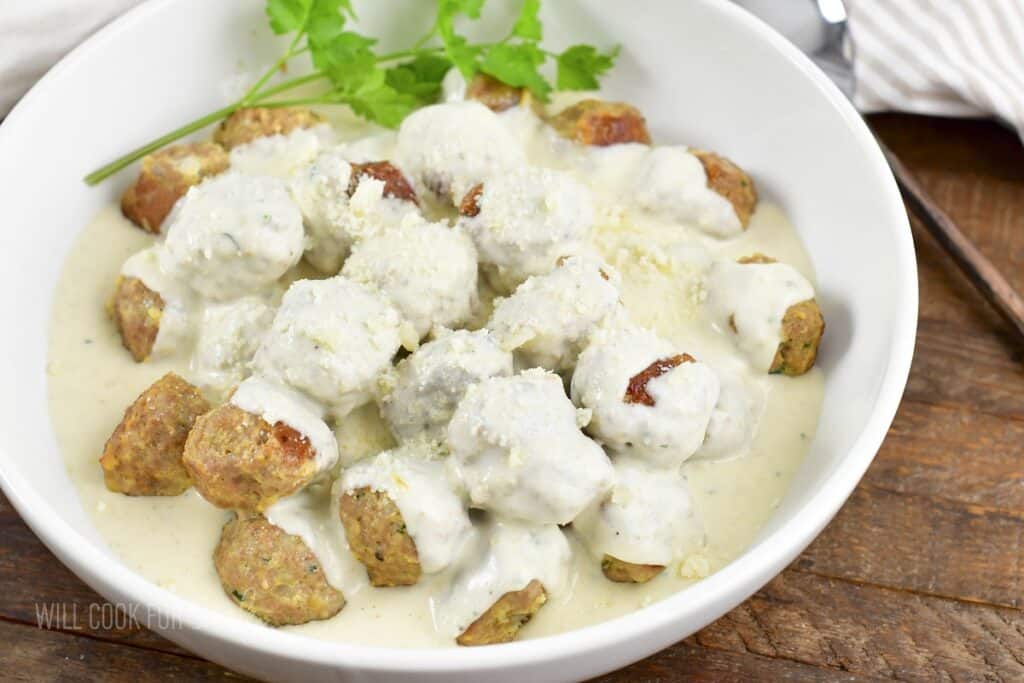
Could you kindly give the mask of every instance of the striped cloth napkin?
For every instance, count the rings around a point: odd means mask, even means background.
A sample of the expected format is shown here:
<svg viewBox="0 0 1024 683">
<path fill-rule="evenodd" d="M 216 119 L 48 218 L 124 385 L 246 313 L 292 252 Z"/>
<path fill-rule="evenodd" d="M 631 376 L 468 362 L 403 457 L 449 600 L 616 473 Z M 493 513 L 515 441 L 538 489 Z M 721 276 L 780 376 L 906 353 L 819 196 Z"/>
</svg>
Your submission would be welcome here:
<svg viewBox="0 0 1024 683">
<path fill-rule="evenodd" d="M 856 80 L 855 104 L 864 112 L 893 110 L 952 116 L 994 116 L 1011 126 L 1024 138 L 1024 0 L 847 0 Z"/>
</svg>

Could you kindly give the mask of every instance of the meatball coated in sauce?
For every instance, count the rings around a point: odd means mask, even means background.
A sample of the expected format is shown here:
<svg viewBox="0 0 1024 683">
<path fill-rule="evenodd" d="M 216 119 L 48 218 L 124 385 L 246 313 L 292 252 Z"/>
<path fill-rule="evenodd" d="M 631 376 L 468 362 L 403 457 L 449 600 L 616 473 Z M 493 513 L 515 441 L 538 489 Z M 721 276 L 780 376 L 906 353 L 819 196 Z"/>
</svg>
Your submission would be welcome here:
<svg viewBox="0 0 1024 683">
<path fill-rule="evenodd" d="M 159 233 L 163 221 L 177 201 L 194 185 L 227 169 L 229 163 L 226 151 L 218 144 L 206 142 L 170 146 L 143 158 L 139 175 L 134 184 L 127 189 L 121 200 L 121 208 L 125 217 L 147 232 Z"/>
<path fill-rule="evenodd" d="M 429 195 L 439 201 L 457 205 L 472 187 L 525 163 L 525 154 L 520 144 L 496 114 L 478 102 L 464 101 L 427 106 L 412 113 L 403 122 L 399 131 L 396 158 L 398 164 L 410 177 L 420 195 Z"/>
<path fill-rule="evenodd" d="M 385 386 L 380 399 L 382 416 L 397 439 L 403 441 L 419 438 L 441 443 L 445 438 L 447 427 L 456 408 L 468 387 L 490 377 L 511 375 L 513 371 L 513 355 L 503 350 L 487 330 L 470 331 L 460 330 L 443 335 L 421 346 L 412 354 L 398 363 L 394 371 L 381 382 Z"/>
<path fill-rule="evenodd" d="M 614 463 L 616 483 L 610 495 L 589 508 L 575 520 L 573 527 L 596 561 L 600 561 L 603 574 L 612 581 L 640 583 L 652 578 L 668 565 L 700 549 L 703 545 L 704 530 L 702 522 L 693 505 L 686 479 L 674 468 L 666 470 L 651 467 L 637 459 L 619 456 Z"/>
<path fill-rule="evenodd" d="M 268 177 L 228 172 L 210 179 L 189 191 L 167 219 L 165 247 L 160 251 L 160 268 L 168 275 L 186 283 L 200 295 L 214 301 L 226 301 L 248 294 L 257 293 L 272 285 L 301 259 L 305 243 L 302 216 L 282 181 Z"/>
<path fill-rule="evenodd" d="M 813 366 L 826 323 L 815 300 L 813 287 L 800 273 L 790 266 L 763 254 L 752 254 L 735 262 L 719 261 L 712 265 L 706 279 L 708 309 L 720 327 L 732 334 L 755 368 L 774 374 L 798 376 L 807 372 Z"/>
<path fill-rule="evenodd" d="M 541 524 L 565 524 L 571 522 L 582 510 L 609 490 L 613 479 L 612 465 L 600 447 L 581 433 L 580 424 L 586 421 L 565 395 L 562 380 L 556 375 L 535 368 L 515 376 L 490 378 L 468 388 L 448 427 L 451 467 L 464 483 L 473 505 L 506 517 Z"/>
<path fill-rule="evenodd" d="M 747 227 L 756 206 L 758 199 L 756 188 L 753 181 L 745 171 L 728 159 L 712 152 L 700 151 L 694 151 L 694 155 L 701 161 L 707 176 L 707 183 L 709 188 L 729 201 L 736 213 L 743 228 Z"/>
<path fill-rule="evenodd" d="M 258 108 L 240 108 L 223 121 L 214 135 L 214 141 L 230 150 L 237 146 L 249 143 L 261 137 L 276 135 L 284 135 L 301 128 L 310 128 L 322 123 L 323 119 L 309 109 L 302 107 Z"/>
<path fill-rule="evenodd" d="M 584 253 L 588 250 L 587 241 L 594 224 L 593 200 L 590 191 L 567 174 L 539 167 L 522 166 L 487 181 L 461 202 L 462 216 L 458 223 L 472 238 L 491 284 L 501 292 L 510 292 L 529 277 L 551 272 L 560 258 Z"/>
<path fill-rule="evenodd" d="M 113 296 L 109 305 L 109 312 L 121 338 L 123 346 L 129 351 L 136 362 L 142 362 L 150 356 L 158 334 L 165 304 L 160 294 L 149 289 L 139 278 L 122 276 L 118 278 Z"/>
<path fill-rule="evenodd" d="M 352 553 L 366 566 L 372 584 L 377 586 L 410 585 L 416 582 L 422 573 L 433 574 L 445 569 L 454 563 L 473 534 L 473 528 L 456 482 L 450 478 L 445 464 L 434 447 L 421 442 L 401 446 L 356 463 L 345 470 L 335 488 L 340 494 L 340 515 Z"/>
<path fill-rule="evenodd" d="M 182 462 L 186 439 L 197 418 L 209 410 L 209 405 L 196 388 L 173 373 L 168 373 L 144 391 L 126 410 L 123 418 L 107 441 L 100 461 L 106 486 L 109 490 L 130 495 L 180 495 L 192 485 L 189 474 Z"/>
<path fill-rule="evenodd" d="M 301 489 L 317 475 L 316 453 L 308 438 L 283 422 L 271 424 L 260 416 L 252 414 L 234 405 L 225 404 L 198 418 L 185 444 L 183 462 L 200 494 L 213 505 L 222 508 L 262 512 L 276 501 Z"/>
<path fill-rule="evenodd" d="M 265 334 L 254 360 L 254 371 L 269 379 L 298 390 L 325 404 L 336 417 L 341 417 L 371 400 L 377 377 L 389 364 L 402 342 L 405 323 L 390 302 L 379 292 L 338 275 L 327 280 L 300 280 L 293 284 L 286 293 L 270 328 Z"/>
<path fill-rule="evenodd" d="M 321 272 L 333 275 L 339 271 L 354 242 L 358 239 L 401 223 L 406 216 L 418 213 L 415 193 L 397 169 L 386 162 L 352 163 L 343 147 L 322 152 L 289 179 L 289 189 L 302 214 L 308 237 L 305 259 Z"/>
<path fill-rule="evenodd" d="M 371 584 L 378 587 L 413 585 L 418 582 L 422 572 L 415 543 L 409 534 L 407 526 L 398 508 L 386 492 L 375 491 L 368 487 L 363 487 L 343 493 L 340 500 L 340 517 L 352 553 L 366 568 Z"/>
<path fill-rule="evenodd" d="M 631 105 L 619 102 L 611 102 L 594 99 L 585 99 L 567 108 L 552 118 L 550 123 L 559 134 L 582 145 L 595 146 L 606 146 L 624 143 L 635 143 L 650 144 L 651 140 L 643 114 Z"/>
<path fill-rule="evenodd" d="M 248 376 L 250 363 L 258 347 L 263 334 L 273 321 L 274 309 L 268 297 L 256 296 L 247 296 L 228 303 L 212 304 L 204 308 L 199 325 L 199 331 L 191 361 L 192 376 L 201 387 L 223 396 Z"/>
<path fill-rule="evenodd" d="M 522 628 L 547 602 L 547 594 L 542 584 L 538 580 L 533 580 L 522 590 L 507 592 L 501 597 L 483 614 L 478 618 L 463 632 L 456 639 L 457 644 L 463 646 L 476 646 L 512 642 Z"/>
<path fill-rule="evenodd" d="M 492 520 L 481 526 L 481 541 L 471 559 L 460 567 L 447 591 L 432 599 L 432 611 L 440 631 L 451 636 L 459 645 L 479 645 L 506 642 L 515 638 L 526 623 L 550 598 L 556 598 L 569 588 L 572 553 L 564 532 L 556 525 L 523 525 L 511 522 Z"/>
<path fill-rule="evenodd" d="M 628 193 L 623 200 L 663 220 L 695 227 L 703 232 L 719 238 L 737 237 L 747 225 L 756 200 L 756 194 L 749 203 L 737 204 L 734 197 L 723 196 L 719 188 L 723 175 L 714 176 L 707 172 L 708 162 L 702 163 L 700 154 L 682 146 L 662 146 L 647 148 L 640 154 L 633 145 L 618 151 L 602 151 L 590 154 L 593 162 L 600 162 L 602 154 L 607 162 L 614 162 L 616 155 L 624 161 L 624 171 L 632 176 L 627 182 Z M 752 193 L 753 183 L 744 174 L 744 179 Z M 734 171 L 743 173 L 733 166 Z"/>
<path fill-rule="evenodd" d="M 719 393 L 719 380 L 708 366 L 680 353 L 672 344 L 648 330 L 640 328 L 598 330 L 589 346 L 580 355 L 571 382 L 571 393 L 575 404 L 592 411 L 592 419 L 586 431 L 614 451 L 643 459 L 656 466 L 675 467 L 688 459 L 701 445 Z"/>
<path fill-rule="evenodd" d="M 443 223 L 431 223 L 417 217 L 410 217 L 398 225 L 363 239 L 355 245 L 342 270 L 342 275 L 352 280 L 369 286 L 384 294 L 414 328 L 419 338 L 423 338 L 435 327 L 455 328 L 463 326 L 470 320 L 477 303 L 478 264 L 473 242 L 459 229 L 454 229 Z"/>
<path fill-rule="evenodd" d="M 526 89 L 509 85 L 481 72 L 474 75 L 467 87 L 465 95 L 467 99 L 478 101 L 497 113 L 502 112 L 527 102 L 529 98 Z"/>
<path fill-rule="evenodd" d="M 509 297 L 498 301 L 487 325 L 505 349 L 514 350 L 522 367 L 541 367 L 555 371 L 569 370 L 575 365 L 577 356 L 592 332 L 605 321 L 626 318 L 619 300 L 619 276 L 614 270 L 597 260 L 581 257 L 559 259 L 556 269 L 547 274 L 529 278 Z"/>
<path fill-rule="evenodd" d="M 345 606 L 344 595 L 328 583 L 318 558 L 299 536 L 289 534 L 260 516 L 247 516 L 234 519 L 225 525 L 213 556 L 214 564 L 224 590 L 234 603 L 273 626 L 294 625 L 333 617 Z"/>
</svg>

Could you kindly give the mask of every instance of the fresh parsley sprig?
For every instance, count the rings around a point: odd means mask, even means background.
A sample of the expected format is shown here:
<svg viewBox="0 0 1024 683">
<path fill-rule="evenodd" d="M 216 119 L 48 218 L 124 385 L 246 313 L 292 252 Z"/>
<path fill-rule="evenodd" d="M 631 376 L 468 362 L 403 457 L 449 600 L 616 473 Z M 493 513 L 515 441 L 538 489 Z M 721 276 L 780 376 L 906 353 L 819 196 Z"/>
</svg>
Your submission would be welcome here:
<svg viewBox="0 0 1024 683">
<path fill-rule="evenodd" d="M 271 107 L 336 104 L 348 106 L 358 115 L 387 127 L 397 127 L 413 109 L 438 101 L 444 76 L 454 66 L 468 79 L 481 72 L 509 85 L 528 89 L 536 99 L 546 103 L 553 90 L 587 90 L 599 87 L 599 78 L 614 66 L 619 48 L 603 53 L 592 45 L 576 44 L 557 54 L 542 49 L 543 27 L 539 15 L 542 0 L 524 0 L 514 25 L 504 38 L 494 43 L 472 43 L 457 30 L 460 23 L 479 19 L 485 0 L 437 0 L 436 18 L 430 30 L 406 50 L 384 54 L 375 51 L 377 40 L 348 29 L 349 23 L 357 19 L 351 0 L 267 0 L 265 10 L 273 33 L 293 36 L 287 48 L 240 99 L 166 134 L 89 174 L 84 181 L 93 186 L 144 156 L 249 106 Z M 308 53 L 313 69 L 312 73 L 270 85 L 275 74 L 286 71 L 291 60 Z M 315 94 L 289 99 L 277 97 L 311 83 L 322 86 Z M 541 71 L 550 58 L 556 63 L 556 77 L 554 86 Z"/>
</svg>

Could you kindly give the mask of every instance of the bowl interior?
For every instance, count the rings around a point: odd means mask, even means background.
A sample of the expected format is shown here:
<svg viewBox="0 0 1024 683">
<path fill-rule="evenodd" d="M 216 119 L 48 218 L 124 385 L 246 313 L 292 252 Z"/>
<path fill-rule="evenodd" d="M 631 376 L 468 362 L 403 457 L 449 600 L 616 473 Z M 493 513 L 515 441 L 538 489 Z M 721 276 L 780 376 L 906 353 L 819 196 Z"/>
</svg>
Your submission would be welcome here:
<svg viewBox="0 0 1024 683">
<path fill-rule="evenodd" d="M 80 575 L 108 597 L 142 602 L 208 629 L 206 646 L 184 632 L 172 637 L 239 668 L 249 668 L 225 654 L 234 648 L 371 669 L 465 670 L 469 667 L 527 667 L 585 652 L 592 654 L 570 676 L 593 674 L 648 653 L 696 630 L 739 602 L 792 559 L 824 525 L 853 488 L 880 444 L 902 392 L 912 350 L 917 302 L 916 273 L 909 231 L 896 188 L 862 121 L 820 73 L 770 30 L 730 5 L 712 0 L 615 2 L 564 0 L 544 4 L 547 44 L 555 49 L 574 42 L 623 45 L 621 60 L 607 84 L 607 92 L 644 110 L 656 140 L 694 144 L 733 157 L 753 174 L 764 196 L 784 207 L 812 256 L 819 280 L 819 300 L 829 326 L 820 361 L 826 375 L 826 394 L 817 437 L 789 492 L 751 549 L 727 568 L 679 596 L 613 622 L 541 641 L 466 652 L 410 653 L 328 645 L 238 623 L 188 605 L 134 575 L 110 554 L 77 501 L 50 428 L 46 394 L 47 341 L 50 330 L 50 304 L 59 270 L 78 231 L 102 205 L 115 199 L 134 173 L 132 168 L 96 189 L 80 182 L 86 172 L 154 136 L 219 106 L 277 53 L 281 41 L 269 38 L 260 2 L 212 3 L 201 0 L 157 0 L 144 5 L 93 38 L 49 74 L 0 127 L 0 186 L 7 189 L 0 211 L 3 239 L 0 310 L 7 324 L 0 346 L 0 475 L 5 491 L 43 540 Z M 409 44 L 430 23 L 432 2 L 398 1 L 356 3 L 365 29 L 392 44 Z M 485 15 L 482 31 L 505 25 L 519 3 L 496 3 Z"/>
</svg>

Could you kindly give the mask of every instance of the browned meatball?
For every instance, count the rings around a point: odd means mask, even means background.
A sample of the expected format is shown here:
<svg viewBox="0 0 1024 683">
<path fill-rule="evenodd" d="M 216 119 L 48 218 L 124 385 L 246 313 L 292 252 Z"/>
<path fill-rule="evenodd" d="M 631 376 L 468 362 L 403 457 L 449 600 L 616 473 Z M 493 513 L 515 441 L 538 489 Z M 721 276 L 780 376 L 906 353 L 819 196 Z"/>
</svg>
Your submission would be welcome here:
<svg viewBox="0 0 1024 683">
<path fill-rule="evenodd" d="M 226 169 L 229 163 L 227 152 L 218 144 L 210 142 L 201 142 L 171 146 L 143 158 L 140 173 L 135 183 L 127 189 L 122 198 L 121 205 L 123 215 L 143 229 L 152 233 L 159 233 L 162 222 L 178 199 L 184 195 L 190 187 L 199 183 L 207 177 L 218 174 Z"/>
<path fill-rule="evenodd" d="M 773 374 L 784 374 L 790 376 L 798 376 L 807 372 L 815 363 L 818 348 L 825 329 L 825 322 L 819 307 L 813 298 L 790 306 L 785 312 L 782 323 L 782 339 L 768 371 Z M 741 257 L 737 262 L 741 264 L 764 264 L 778 262 L 773 258 L 760 253 L 756 253 L 749 256 Z"/>
<path fill-rule="evenodd" d="M 165 304 L 161 296 L 147 287 L 140 279 L 132 277 L 119 277 L 115 286 L 115 291 L 108 305 L 108 311 L 121 337 L 123 346 L 129 351 L 136 362 L 141 362 L 147 359 L 151 353 L 159 330 L 160 322 Z"/>
<path fill-rule="evenodd" d="M 483 645 L 509 642 L 515 639 L 521 629 L 547 601 L 547 594 L 542 584 L 534 579 L 523 589 L 505 594 L 500 598 L 482 615 L 455 639 L 459 645 L 468 646 Z"/>
<path fill-rule="evenodd" d="M 418 204 L 418 199 L 412 186 L 399 169 L 387 161 L 377 161 L 358 164 L 352 164 L 352 169 L 348 191 L 349 197 L 354 194 L 359 183 L 364 177 L 373 178 L 384 183 L 383 195 L 385 196 Z"/>
<path fill-rule="evenodd" d="M 654 578 L 666 568 L 662 565 L 639 564 L 627 562 L 606 554 L 602 559 L 601 566 L 603 573 L 610 581 L 624 583 L 644 583 Z"/>
<path fill-rule="evenodd" d="M 416 584 L 422 573 L 417 550 L 413 539 L 409 534 L 400 510 L 386 493 L 364 487 L 342 494 L 339 512 L 349 545 L 355 557 L 365 565 L 371 584 L 377 587 L 411 585 Z"/>
<path fill-rule="evenodd" d="M 196 388 L 174 373 L 168 373 L 144 391 L 125 411 L 124 416 L 107 441 L 100 462 L 108 490 L 131 495 L 179 495 L 191 486 L 190 476 L 181 462 L 186 439 L 197 417 L 209 410 L 209 405 Z"/>
<path fill-rule="evenodd" d="M 322 122 L 321 117 L 307 108 L 301 107 L 257 108 L 238 109 L 222 123 L 214 135 L 214 140 L 229 150 L 237 146 L 251 142 L 257 138 L 279 134 L 287 134 L 299 128 L 310 128 Z"/>
<path fill-rule="evenodd" d="M 551 119 L 551 123 L 561 135 L 583 145 L 606 146 L 623 143 L 637 143 L 650 144 L 651 140 L 646 125 L 645 118 L 639 110 L 629 104 L 591 99 L 586 99 L 564 110 Z"/>
<path fill-rule="evenodd" d="M 528 100 L 525 88 L 511 86 L 483 73 L 477 73 L 467 86 L 466 98 L 480 102 L 495 112 L 503 112 Z"/>
<path fill-rule="evenodd" d="M 699 150 L 694 153 L 701 162 L 707 175 L 707 182 L 709 188 L 729 201 L 732 205 L 743 227 L 747 227 L 756 206 L 758 198 L 755 185 L 749 175 L 739 167 L 729 160 L 716 154 Z"/>
<path fill-rule="evenodd" d="M 233 519 L 225 525 L 213 557 L 215 566 L 225 593 L 238 605 L 273 626 L 292 625 L 330 618 L 339 612 L 345 605 L 344 595 L 328 583 L 318 559 L 299 536 L 291 535 L 260 516 Z"/>
<path fill-rule="evenodd" d="M 261 512 L 278 500 L 295 492 L 310 482 L 316 474 L 315 453 L 308 439 L 281 421 L 272 425 L 260 417 L 228 403 L 198 418 L 185 444 L 183 462 L 200 494 L 208 501 L 221 508 Z"/>
</svg>

